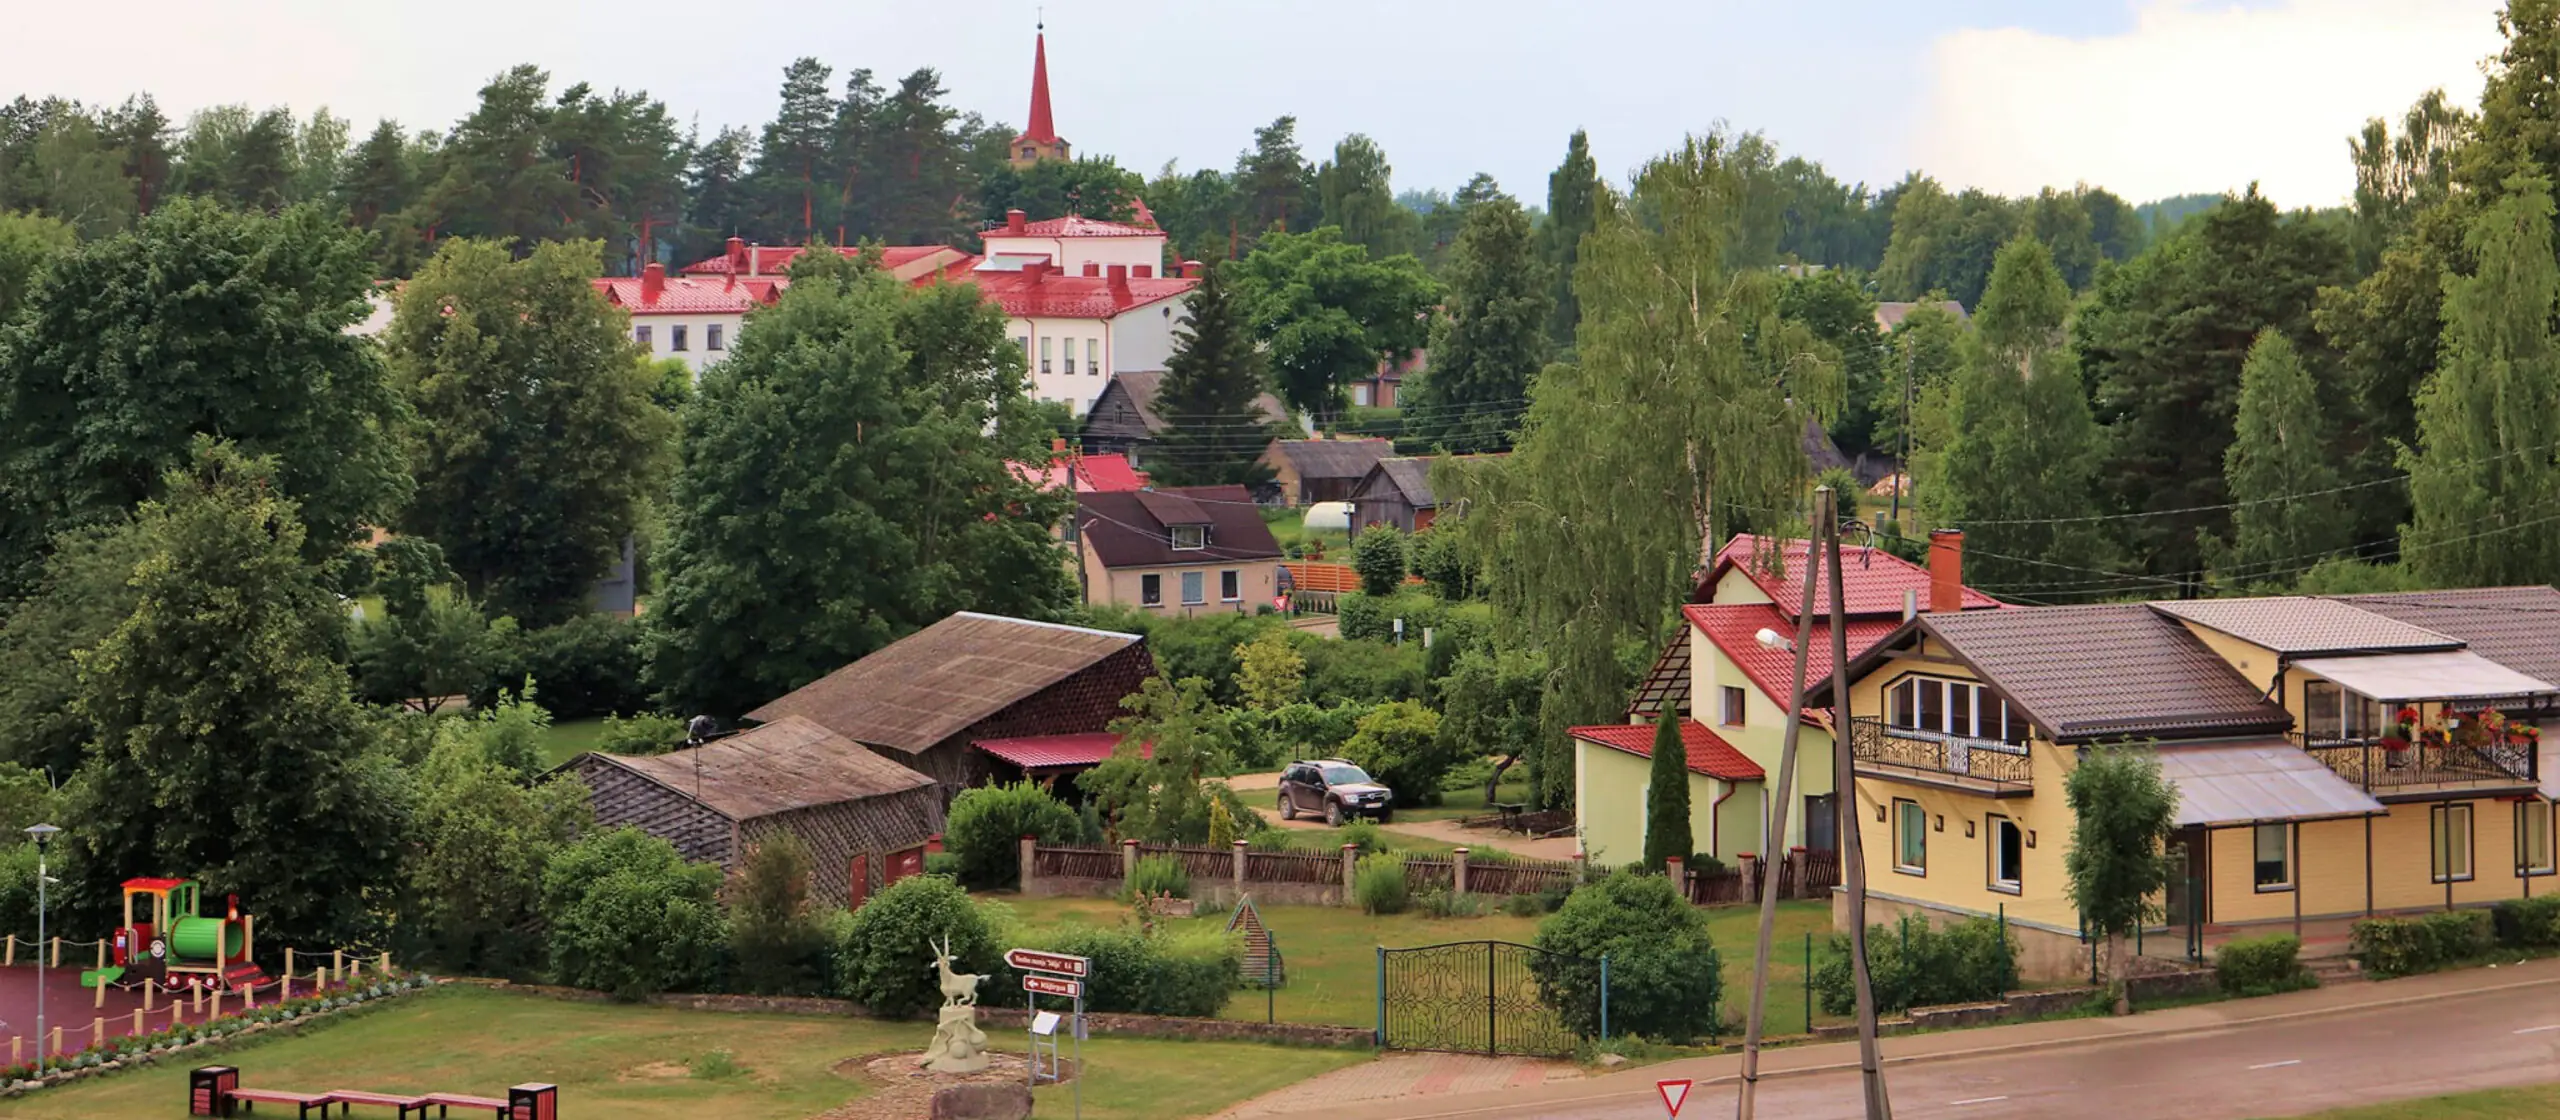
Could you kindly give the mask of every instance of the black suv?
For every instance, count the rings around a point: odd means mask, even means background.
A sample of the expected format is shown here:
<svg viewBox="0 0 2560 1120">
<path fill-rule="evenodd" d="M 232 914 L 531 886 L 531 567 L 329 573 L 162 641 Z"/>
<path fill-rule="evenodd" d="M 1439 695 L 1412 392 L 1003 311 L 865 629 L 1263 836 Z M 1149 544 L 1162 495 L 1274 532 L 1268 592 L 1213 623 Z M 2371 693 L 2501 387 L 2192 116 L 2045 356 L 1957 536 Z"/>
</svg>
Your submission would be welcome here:
<svg viewBox="0 0 2560 1120">
<path fill-rule="evenodd" d="M 1282 775 L 1278 786 L 1278 811 L 1284 820 L 1296 820 L 1300 814 L 1322 814 L 1329 825 L 1339 826 L 1353 816 L 1372 816 L 1382 824 L 1391 820 L 1393 792 L 1373 779 L 1357 765 L 1342 759 L 1323 759 L 1292 763 Z"/>
</svg>

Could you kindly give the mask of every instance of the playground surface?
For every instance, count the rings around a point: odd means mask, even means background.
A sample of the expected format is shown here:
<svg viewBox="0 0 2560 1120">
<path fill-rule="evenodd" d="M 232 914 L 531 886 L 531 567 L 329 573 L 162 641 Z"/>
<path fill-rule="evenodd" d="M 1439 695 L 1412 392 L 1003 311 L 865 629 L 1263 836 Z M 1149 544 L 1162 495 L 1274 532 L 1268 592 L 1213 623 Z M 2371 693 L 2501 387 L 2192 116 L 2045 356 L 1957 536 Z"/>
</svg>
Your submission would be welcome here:
<svg viewBox="0 0 2560 1120">
<path fill-rule="evenodd" d="M 63 1052 L 76 1053 L 102 1037 L 115 1038 L 135 1033 L 136 1013 L 144 1007 L 141 992 L 110 987 L 103 994 L 80 985 L 80 972 L 95 962 L 65 949 L 61 967 L 42 969 L 46 1033 L 61 1027 Z M 39 969 L 24 959 L 15 967 L 0 967 L 0 1062 L 33 1061 L 38 1043 L 37 1016 Z M 142 1016 L 145 1034 L 167 1029 L 175 1022 L 202 1023 L 213 1013 L 209 995 L 201 1008 L 190 999 L 163 994 L 153 997 L 151 1010 Z M 220 1005 L 226 1017 L 244 1008 L 238 994 L 227 994 Z M 257 1004 L 276 1002 L 277 990 L 270 985 L 256 993 Z M 310 994 L 313 981 L 306 978 L 295 984 L 296 996 Z"/>
</svg>

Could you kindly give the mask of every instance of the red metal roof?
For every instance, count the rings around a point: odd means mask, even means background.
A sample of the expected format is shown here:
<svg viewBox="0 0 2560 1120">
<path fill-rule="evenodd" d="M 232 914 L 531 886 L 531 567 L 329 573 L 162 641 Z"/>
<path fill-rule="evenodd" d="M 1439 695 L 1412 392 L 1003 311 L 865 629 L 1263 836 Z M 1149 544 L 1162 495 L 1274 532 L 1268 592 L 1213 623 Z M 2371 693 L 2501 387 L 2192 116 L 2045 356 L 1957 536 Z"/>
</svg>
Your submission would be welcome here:
<svg viewBox="0 0 2560 1120">
<path fill-rule="evenodd" d="M 1843 596 L 1846 613 L 1853 616 L 1885 616 L 1900 619 L 1905 590 L 1915 592 L 1922 610 L 1929 605 L 1930 575 L 1927 569 L 1875 547 L 1842 545 Z M 1811 542 L 1800 537 L 1778 541 L 1750 534 L 1739 534 L 1720 549 L 1701 588 L 1710 589 L 1728 570 L 1739 569 L 1791 619 L 1802 603 L 1803 588 L 1800 576 L 1807 570 Z M 1964 589 L 1963 609 L 2001 607 L 2001 602 L 1968 587 Z M 1817 610 L 1828 610 L 1828 577 L 1815 589 Z M 1770 555 L 1783 546 L 1778 572 L 1768 571 Z"/>
<path fill-rule="evenodd" d="M 1075 492 L 1118 491 L 1139 491 L 1148 485 L 1148 476 L 1132 467 L 1123 453 L 1083 455 L 1077 462 L 1074 474 Z M 1054 456 L 1044 467 L 1020 463 L 1010 464 L 1017 475 L 1045 490 L 1066 489 L 1069 473 L 1068 459 Z"/>
<path fill-rule="evenodd" d="M 125 880 L 121 887 L 126 890 L 166 891 L 190 882 L 190 880 L 173 878 L 141 877 Z"/>
<path fill-rule="evenodd" d="M 976 741 L 974 745 L 990 754 L 1025 769 L 1094 765 L 1110 758 L 1122 737 L 1111 731 L 1017 737 Z M 1142 754 L 1151 755 L 1150 745 L 1142 745 Z"/>
<path fill-rule="evenodd" d="M 1735 663 L 1762 693 L 1784 707 L 1795 691 L 1789 681 L 1794 653 L 1764 648 L 1755 637 L 1761 628 L 1773 629 L 1794 641 L 1795 623 L 1769 603 L 1693 604 L 1683 607 L 1686 620 L 1701 631 L 1713 645 Z M 1853 662 L 1895 632 L 1901 626 L 1897 619 L 1852 619 L 1845 628 L 1849 655 Z M 1807 654 L 1807 683 L 1827 682 L 1832 671 L 1832 647 L 1827 619 L 1816 617 Z"/>
<path fill-rule="evenodd" d="M 999 237 L 1071 238 L 1080 237 L 1139 237 L 1162 238 L 1167 234 L 1154 226 L 1112 222 L 1069 215 L 1062 217 L 1027 223 L 1021 233 L 1012 233 L 1000 227 L 988 231 L 988 236 Z"/>
<path fill-rule="evenodd" d="M 805 246 L 755 246 L 742 246 L 743 261 L 736 263 L 726 254 L 705 259 L 683 267 L 680 271 L 686 275 L 722 276 L 737 271 L 742 275 L 759 276 L 784 274 Z M 877 260 L 881 266 L 892 270 L 936 253 L 947 251 L 947 247 L 938 245 L 878 246 Z M 834 250 L 840 255 L 850 257 L 862 254 L 866 249 L 861 246 L 839 246 Z M 743 271 L 737 268 L 737 263 L 744 263 Z"/>
<path fill-rule="evenodd" d="M 1108 319 L 1138 308 L 1187 293 L 1200 282 L 1192 278 L 1130 278 L 1121 291 L 1113 291 L 1108 277 L 1040 275 L 1018 272 L 977 273 L 970 278 L 988 299 L 996 303 L 1010 316 L 1019 317 Z"/>
<path fill-rule="evenodd" d="M 1043 143 L 1054 143 L 1057 139 L 1053 122 L 1045 59 L 1045 32 L 1035 37 L 1035 61 L 1027 130 L 1016 140 Z"/>
<path fill-rule="evenodd" d="M 1682 719 L 1680 725 L 1689 770 L 1724 781 L 1757 781 L 1766 778 L 1763 769 L 1704 725 L 1693 719 Z M 1568 728 L 1568 734 L 1572 737 L 1623 751 L 1650 760 L 1656 729 L 1653 724 L 1615 724 Z"/>
<path fill-rule="evenodd" d="M 752 308 L 774 303 L 782 285 L 771 279 L 710 280 L 681 276 L 666 277 L 655 300 L 643 300 L 641 277 L 599 278 L 592 283 L 611 302 L 624 307 L 633 315 L 742 313 Z"/>
</svg>

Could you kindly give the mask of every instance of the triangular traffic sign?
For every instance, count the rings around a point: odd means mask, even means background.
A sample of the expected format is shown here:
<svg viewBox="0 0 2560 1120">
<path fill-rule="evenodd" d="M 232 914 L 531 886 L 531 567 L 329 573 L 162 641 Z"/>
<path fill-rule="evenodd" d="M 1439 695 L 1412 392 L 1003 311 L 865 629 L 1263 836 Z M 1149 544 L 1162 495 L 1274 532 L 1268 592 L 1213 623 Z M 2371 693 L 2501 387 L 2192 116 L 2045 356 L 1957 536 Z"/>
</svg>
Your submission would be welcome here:
<svg viewBox="0 0 2560 1120">
<path fill-rule="evenodd" d="M 1657 1081 L 1657 1088 L 1665 1104 L 1669 1117 L 1676 1120 L 1693 1083 L 1690 1079 Z"/>
</svg>

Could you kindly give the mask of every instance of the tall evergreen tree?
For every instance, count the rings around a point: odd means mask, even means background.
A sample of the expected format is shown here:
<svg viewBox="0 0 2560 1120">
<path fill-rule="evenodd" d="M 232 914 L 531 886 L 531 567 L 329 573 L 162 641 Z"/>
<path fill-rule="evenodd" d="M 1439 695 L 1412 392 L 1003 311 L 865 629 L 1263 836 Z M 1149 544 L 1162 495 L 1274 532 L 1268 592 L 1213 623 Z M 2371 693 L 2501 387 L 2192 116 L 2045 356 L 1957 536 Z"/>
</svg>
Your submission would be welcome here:
<svg viewBox="0 0 2560 1120">
<path fill-rule="evenodd" d="M 1273 428 L 1257 402 L 1269 389 L 1265 361 L 1244 310 L 1224 275 L 1232 266 L 1222 265 L 1210 268 L 1192 293 L 1174 336 L 1174 347 L 1153 408 L 1168 424 L 1147 456 L 1152 479 L 1170 485 L 1256 484 L 1270 480 L 1271 470 L 1258 459 L 1273 437 Z"/>
<path fill-rule="evenodd" d="M 578 208 L 577 188 L 562 161 L 553 158 L 547 130 L 549 74 L 533 65 L 518 65 L 495 77 L 479 91 L 479 101 L 471 113 L 455 125 L 438 154 L 425 201 L 430 215 L 422 222 L 432 243 L 439 235 L 468 236 L 527 245 L 562 235 L 566 216 Z"/>
<path fill-rule="evenodd" d="M 170 143 L 171 124 L 147 92 L 130 99 L 106 117 L 102 140 L 123 152 L 125 177 L 134 185 L 138 213 L 147 214 L 164 198 L 175 165 Z"/>
<path fill-rule="evenodd" d="M 2440 369 L 2418 394 L 2418 446 L 2402 454 L 2415 515 L 2402 534 L 2402 550 L 2414 572 L 2437 586 L 2489 586 L 2560 582 L 2560 567 L 2538 533 L 2517 531 L 2560 519 L 2560 343 L 2553 338 L 2552 319 L 2560 293 L 2560 266 L 2550 253 L 2553 207 L 2548 181 L 2521 176 L 2506 183 L 2506 196 L 2485 208 L 2466 233 L 2465 247 L 2477 263 L 2471 274 L 2446 277 L 2444 358 Z"/>
<path fill-rule="evenodd" d="M 1554 290 L 1549 334 L 1556 348 L 1568 350 L 1574 345 L 1574 332 L 1580 318 L 1579 303 L 1572 285 L 1582 239 L 1593 227 L 1600 193 L 1596 164 L 1590 154 L 1586 131 L 1577 128 L 1570 139 L 1563 163 L 1549 176 L 1545 224 L 1542 235 Z"/>
<path fill-rule="evenodd" d="M 875 168 L 871 177 L 872 235 L 892 244 L 948 244 L 965 235 L 967 224 L 956 202 L 975 193 L 959 126 L 964 123 L 959 113 L 944 102 L 945 91 L 938 72 L 925 67 L 908 75 L 882 103 L 874 129 Z"/>
<path fill-rule="evenodd" d="M 2340 477 L 2334 463 L 2334 427 L 2324 414 L 2320 389 L 2289 338 L 2276 328 L 2268 328 L 2252 344 L 2242 370 L 2236 428 L 2223 462 L 2227 492 L 2233 504 L 2231 540 L 2206 550 L 2218 579 L 2240 585 L 2281 581 L 2289 572 L 2344 549 L 2353 540 L 2343 498 L 2331 492 Z"/>
<path fill-rule="evenodd" d="M 1234 176 L 1240 196 L 1241 233 L 1249 244 L 1269 231 L 1306 231 L 1321 222 L 1321 204 L 1315 188 L 1314 170 L 1302 155 L 1296 136 L 1297 118 L 1283 115 L 1255 132 L 1254 148 L 1239 154 Z"/>
<path fill-rule="evenodd" d="M 830 88 L 831 69 L 813 57 L 802 57 L 786 66 L 776 118 L 764 126 L 757 150 L 753 179 L 762 204 L 762 217 L 755 240 L 796 244 L 818 235 L 818 196 L 837 177 L 828 160 L 835 147 L 837 107 Z"/>
<path fill-rule="evenodd" d="M 690 145 L 693 154 L 686 175 L 685 237 L 678 259 L 687 263 L 717 254 L 729 236 L 746 236 L 755 217 L 755 205 L 746 176 L 754 142 L 745 129 L 735 126 L 722 129 L 710 141 Z"/>
<path fill-rule="evenodd" d="M 1391 167 L 1382 148 L 1369 137 L 1354 132 L 1338 143 L 1332 158 L 1316 171 L 1324 224 L 1340 227 L 1346 240 L 1363 246 L 1376 258 L 1412 252 L 1420 230 L 1420 216 L 1394 202 Z"/>
<path fill-rule="evenodd" d="M 1665 705 L 1658 719 L 1650 763 L 1643 861 L 1648 868 L 1663 869 L 1668 858 L 1687 860 L 1696 849 L 1692 833 L 1687 751 L 1673 705 Z"/>
<path fill-rule="evenodd" d="M 1435 323 L 1430 349 L 1431 364 L 1409 408 L 1413 430 L 1440 448 L 1461 453 L 1507 450 L 1524 411 L 1530 383 L 1547 361 L 1552 289 L 1527 216 L 1516 202 L 1506 197 L 1473 209 L 1452 256 L 1442 315 Z"/>
</svg>

